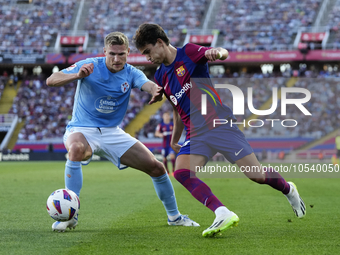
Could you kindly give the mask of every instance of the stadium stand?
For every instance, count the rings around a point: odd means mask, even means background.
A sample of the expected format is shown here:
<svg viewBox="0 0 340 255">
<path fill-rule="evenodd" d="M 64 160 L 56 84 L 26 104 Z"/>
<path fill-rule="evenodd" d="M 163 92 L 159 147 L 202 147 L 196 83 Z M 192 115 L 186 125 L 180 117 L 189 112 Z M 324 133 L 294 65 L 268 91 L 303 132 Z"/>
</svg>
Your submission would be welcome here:
<svg viewBox="0 0 340 255">
<path fill-rule="evenodd" d="M 167 0 L 148 0 L 128 2 L 124 0 L 117 0 L 113 1 L 107 0 L 93 0 L 89 10 L 89 18 L 86 22 L 85 29 L 89 31 L 90 35 L 95 38 L 95 46 L 101 50 L 103 39 L 107 33 L 118 30 L 125 33 L 128 37 L 131 40 L 141 21 L 158 23 L 165 29 L 169 36 L 172 44 L 178 46 L 180 41 L 182 30 L 197 28 L 201 25 L 201 21 L 209 1 L 205 0 L 185 1 L 175 0 L 171 1 Z M 132 52 L 137 52 L 132 43 Z"/>
<path fill-rule="evenodd" d="M 260 0 L 223 0 L 219 7 L 219 9 L 215 16 L 215 23 L 214 28 L 220 30 L 221 35 L 224 36 L 224 47 L 232 51 L 275 50 L 285 50 L 290 49 L 294 39 L 293 35 L 297 33 L 297 29 L 301 26 L 311 26 L 315 18 L 321 2 L 320 0 L 307 0 L 303 1 L 293 0 L 268 0 L 264 1 Z"/>
<path fill-rule="evenodd" d="M 329 13 L 327 26 L 330 27 L 333 49 L 340 49 L 340 0 L 337 0 L 331 12 Z"/>
<path fill-rule="evenodd" d="M 22 5 L 12 4 L 12 0 L 0 0 L 0 21 L 1 25 L 0 30 L 0 53 L 14 53 L 18 54 L 23 53 L 27 54 L 34 53 L 44 53 L 50 47 L 54 37 L 61 31 L 63 31 L 71 29 L 71 21 L 74 13 L 77 0 L 58 0 L 34 1 L 33 4 L 20 6 Z"/>
</svg>

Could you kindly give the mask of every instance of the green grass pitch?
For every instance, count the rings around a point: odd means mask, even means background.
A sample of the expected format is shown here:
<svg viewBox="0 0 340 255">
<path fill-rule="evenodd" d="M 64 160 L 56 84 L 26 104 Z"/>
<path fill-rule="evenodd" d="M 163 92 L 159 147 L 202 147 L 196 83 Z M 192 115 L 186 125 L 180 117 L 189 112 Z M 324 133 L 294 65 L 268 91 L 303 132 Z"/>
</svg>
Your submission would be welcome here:
<svg viewBox="0 0 340 255">
<path fill-rule="evenodd" d="M 80 198 L 81 206 L 79 217 L 79 224 L 75 230 L 59 233 L 51 231 L 52 219 L 48 216 L 45 205 L 47 198 L 52 191 L 64 187 L 64 162 L 0 162 L 0 254 L 154 254 L 306 254 L 340 254 L 339 232 L 340 226 L 339 210 L 340 178 L 297 178 L 293 180 L 296 184 L 307 206 L 307 216 L 303 219 L 296 218 L 286 198 L 279 192 L 266 185 L 259 185 L 244 178 L 207 178 L 203 179 L 212 189 L 216 196 L 240 217 L 239 227 L 228 230 L 222 235 L 214 238 L 202 238 L 201 233 L 214 221 L 214 214 L 193 198 L 176 180 L 171 177 L 175 190 L 180 211 L 199 223 L 202 227 L 180 227 L 168 226 L 165 211 L 154 190 L 150 177 L 141 172 L 131 169 L 120 171 L 109 162 L 93 162 L 87 166 L 83 167 L 84 183 Z"/>
</svg>

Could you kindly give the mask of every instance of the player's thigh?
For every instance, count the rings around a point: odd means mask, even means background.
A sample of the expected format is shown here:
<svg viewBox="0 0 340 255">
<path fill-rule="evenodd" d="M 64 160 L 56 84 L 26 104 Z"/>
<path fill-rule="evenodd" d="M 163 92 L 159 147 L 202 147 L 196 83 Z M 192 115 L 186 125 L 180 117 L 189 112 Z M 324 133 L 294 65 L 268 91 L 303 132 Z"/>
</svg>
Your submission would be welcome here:
<svg viewBox="0 0 340 255">
<path fill-rule="evenodd" d="M 67 138 L 65 145 L 66 148 L 68 152 L 75 143 L 79 149 L 80 148 L 81 153 L 85 154 L 84 155 L 83 161 L 84 160 L 92 156 L 92 150 L 87 140 L 84 135 L 80 132 L 77 132 L 70 134 Z"/>
<path fill-rule="evenodd" d="M 207 161 L 207 159 L 206 157 L 202 155 L 192 154 L 182 154 L 177 157 L 175 167 L 176 170 L 183 169 L 189 169 L 196 172 L 199 168 L 205 165 Z"/>
<path fill-rule="evenodd" d="M 156 177 L 165 174 L 165 170 L 164 165 L 155 158 L 155 157 L 148 148 L 139 141 L 137 141 L 134 145 L 127 150 L 121 157 L 120 160 L 121 163 L 128 166 L 142 171 L 150 175 L 151 176 Z"/>
<path fill-rule="evenodd" d="M 250 179 L 260 183 L 263 183 L 265 178 L 265 174 L 262 171 L 261 165 L 257 159 L 254 153 L 252 153 L 234 162 L 239 166 L 239 167 L 242 172 Z"/>
</svg>

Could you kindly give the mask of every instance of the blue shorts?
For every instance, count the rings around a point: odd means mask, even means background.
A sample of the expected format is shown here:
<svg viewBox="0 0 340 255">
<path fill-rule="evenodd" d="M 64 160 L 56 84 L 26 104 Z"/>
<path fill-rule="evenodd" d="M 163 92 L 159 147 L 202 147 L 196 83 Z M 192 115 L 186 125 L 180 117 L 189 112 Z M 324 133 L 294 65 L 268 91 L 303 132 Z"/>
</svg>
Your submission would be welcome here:
<svg viewBox="0 0 340 255">
<path fill-rule="evenodd" d="M 196 154 L 205 156 L 209 160 L 218 152 L 222 154 L 230 163 L 234 164 L 238 160 L 254 152 L 250 145 L 247 141 L 242 131 L 235 125 L 231 127 L 227 125 L 222 125 L 203 134 L 202 134 L 186 139 L 177 156 L 184 154 Z"/>
<path fill-rule="evenodd" d="M 175 154 L 175 153 L 171 147 L 167 147 L 163 148 L 161 152 L 164 158 L 165 157 L 166 157 L 170 154 Z"/>
</svg>

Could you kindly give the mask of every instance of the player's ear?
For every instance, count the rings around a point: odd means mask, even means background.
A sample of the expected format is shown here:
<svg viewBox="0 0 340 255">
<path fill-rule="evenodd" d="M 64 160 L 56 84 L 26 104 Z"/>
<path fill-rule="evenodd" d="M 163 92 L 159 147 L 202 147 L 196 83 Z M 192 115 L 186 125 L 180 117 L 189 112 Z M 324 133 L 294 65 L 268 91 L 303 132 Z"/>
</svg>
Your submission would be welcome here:
<svg viewBox="0 0 340 255">
<path fill-rule="evenodd" d="M 162 39 L 158 38 L 157 40 L 157 44 L 158 43 L 162 46 L 164 46 L 164 41 Z"/>
<path fill-rule="evenodd" d="M 130 47 L 128 47 L 127 56 L 129 55 L 130 51 Z"/>
<path fill-rule="evenodd" d="M 106 51 L 106 48 L 104 46 L 103 48 L 103 52 L 105 55 Z"/>
</svg>

